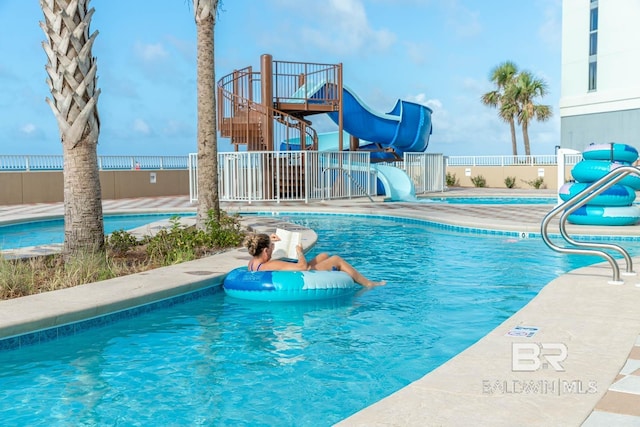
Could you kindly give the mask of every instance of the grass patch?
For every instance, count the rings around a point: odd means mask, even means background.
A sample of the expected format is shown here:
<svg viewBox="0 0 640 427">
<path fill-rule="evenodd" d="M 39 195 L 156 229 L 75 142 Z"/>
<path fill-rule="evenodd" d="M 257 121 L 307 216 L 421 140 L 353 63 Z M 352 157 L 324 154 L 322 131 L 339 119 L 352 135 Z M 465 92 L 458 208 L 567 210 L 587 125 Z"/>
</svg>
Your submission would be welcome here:
<svg viewBox="0 0 640 427">
<path fill-rule="evenodd" d="M 210 212 L 203 231 L 194 227 L 181 224 L 179 216 L 171 218 L 169 227 L 161 230 L 154 235 L 145 236 L 141 240 L 121 229 L 105 237 L 105 252 L 100 254 L 86 253 L 79 253 L 65 263 L 61 254 L 21 259 L 6 259 L 0 256 L 0 299 L 9 299 L 96 282 L 201 258 L 233 248 L 239 247 L 245 236 L 245 232 L 240 225 L 240 216 L 223 213 L 219 224 Z"/>
</svg>

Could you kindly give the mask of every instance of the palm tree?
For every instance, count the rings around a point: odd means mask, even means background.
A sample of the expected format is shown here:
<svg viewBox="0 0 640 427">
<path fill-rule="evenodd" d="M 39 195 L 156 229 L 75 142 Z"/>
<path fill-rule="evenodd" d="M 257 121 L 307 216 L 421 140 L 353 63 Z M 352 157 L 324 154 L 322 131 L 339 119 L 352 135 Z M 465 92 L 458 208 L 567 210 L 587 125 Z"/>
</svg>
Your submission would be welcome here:
<svg viewBox="0 0 640 427">
<path fill-rule="evenodd" d="M 536 78 L 530 71 L 522 71 L 516 78 L 513 85 L 509 90 L 510 94 L 516 101 L 519 107 L 518 110 L 517 119 L 522 128 L 525 152 L 526 155 L 530 155 L 530 145 L 528 131 L 529 122 L 533 119 L 543 122 L 552 117 L 552 108 L 548 105 L 535 104 L 534 100 L 539 97 L 542 98 L 547 94 L 547 83 L 542 79 Z"/>
<path fill-rule="evenodd" d="M 518 72 L 518 68 L 516 64 L 510 61 L 506 61 L 497 66 L 491 71 L 490 80 L 496 85 L 496 89 L 483 95 L 481 99 L 484 104 L 498 109 L 499 117 L 510 125 L 513 155 L 517 157 L 517 147 L 515 125 L 515 118 L 517 114 L 518 107 L 516 101 L 509 96 L 510 92 L 508 90 Z"/>
<path fill-rule="evenodd" d="M 217 135 L 215 85 L 214 32 L 219 0 L 193 0 L 197 34 L 197 135 L 198 145 L 197 178 L 198 193 L 197 224 L 198 228 L 203 229 L 209 212 L 213 210 L 216 220 L 220 220 L 220 210 L 218 186 Z"/>
<path fill-rule="evenodd" d="M 101 192 L 98 167 L 97 151 L 100 123 L 97 108 L 97 103 L 100 92 L 97 88 L 96 61 L 91 52 L 97 31 L 89 36 L 89 28 L 94 9 L 87 10 L 89 0 L 39 0 L 45 19 L 40 25 L 48 39 L 42 44 L 48 59 L 46 69 L 48 76 L 47 83 L 51 93 L 51 99 L 46 99 L 53 112 L 58 124 L 63 150 L 64 166 L 64 238 L 63 255 L 65 259 L 80 252 L 98 253 L 104 250 L 104 231 Z"/>
</svg>

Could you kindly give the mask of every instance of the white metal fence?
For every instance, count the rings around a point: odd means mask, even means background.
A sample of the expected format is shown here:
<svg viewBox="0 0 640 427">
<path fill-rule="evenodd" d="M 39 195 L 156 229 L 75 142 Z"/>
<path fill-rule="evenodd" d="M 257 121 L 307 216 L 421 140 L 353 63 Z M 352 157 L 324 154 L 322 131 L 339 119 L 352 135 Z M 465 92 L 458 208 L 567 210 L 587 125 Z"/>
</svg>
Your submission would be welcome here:
<svg viewBox="0 0 640 427">
<path fill-rule="evenodd" d="M 370 196 L 376 194 L 375 177 L 369 169 L 369 153 L 297 151 L 285 152 L 245 152 L 219 153 L 218 161 L 219 195 L 221 201 L 242 201 L 246 202 L 295 200 L 299 201 L 322 200 Z M 197 201 L 197 154 L 190 154 L 190 198 L 192 202 Z"/>
<path fill-rule="evenodd" d="M 284 151 L 279 152 L 244 152 L 220 153 L 218 158 L 219 194 L 221 201 L 243 201 L 249 203 L 259 201 L 300 201 L 342 199 L 348 199 L 358 197 L 371 197 L 376 195 L 378 172 L 370 168 L 370 157 L 368 152 L 350 152 Z M 407 153 L 404 161 L 390 164 L 404 170 L 412 180 L 417 194 L 436 191 L 444 191 L 446 174 L 444 158 L 441 154 Z M 189 154 L 189 168 L 190 198 L 191 202 L 197 201 L 197 154 Z"/>
<path fill-rule="evenodd" d="M 553 154 L 552 155 L 510 156 L 452 156 L 446 157 L 446 166 L 514 166 L 521 165 L 525 166 L 548 165 L 557 165 L 557 155 Z M 582 154 L 570 154 L 565 156 L 565 163 L 568 165 L 575 164 L 582 160 Z"/>
<path fill-rule="evenodd" d="M 189 169 L 189 156 L 98 156 L 99 169 L 104 170 L 127 170 L 139 168 L 144 169 Z M 536 155 L 532 156 L 444 156 L 444 166 L 500 166 L 523 165 L 557 165 L 557 155 Z M 25 171 L 48 170 L 63 170 L 63 155 L 0 155 L 0 171 Z M 581 154 L 565 155 L 567 165 L 575 164 L 583 159 Z M 443 157 L 439 154 L 408 153 L 409 158 L 427 156 L 424 161 L 430 162 L 429 156 Z M 414 159 L 409 163 L 414 164 Z M 430 167 L 436 166 L 431 163 Z"/>
<path fill-rule="evenodd" d="M 98 156 L 98 166 L 100 170 L 121 170 L 144 169 L 152 170 L 187 169 L 188 156 Z M 64 160 L 62 155 L 0 155 L 0 171 L 48 171 L 63 170 Z"/>
<path fill-rule="evenodd" d="M 354 152 L 281 151 L 277 152 L 243 152 L 219 153 L 219 192 L 221 201 L 271 201 L 294 200 L 302 201 L 338 199 L 358 197 L 370 197 L 376 195 L 377 172 L 370 169 L 369 152 Z M 456 156 L 446 157 L 441 154 L 405 153 L 403 161 L 388 164 L 404 170 L 411 179 L 418 195 L 430 192 L 445 191 L 447 166 L 508 166 L 557 165 L 557 155 L 521 156 Z M 100 170 L 162 169 L 189 169 L 190 198 L 192 202 L 197 201 L 197 153 L 184 156 L 98 156 Z M 35 171 L 63 169 L 63 155 L 38 155 L 32 156 L 0 155 L 0 171 Z M 582 154 L 565 155 L 565 163 L 570 166 L 582 160 Z"/>
<path fill-rule="evenodd" d="M 422 194 L 432 192 L 445 191 L 446 175 L 446 157 L 441 154 L 413 153 L 405 153 L 403 161 L 386 163 L 385 164 L 399 168 L 405 171 L 413 182 L 416 194 Z"/>
</svg>

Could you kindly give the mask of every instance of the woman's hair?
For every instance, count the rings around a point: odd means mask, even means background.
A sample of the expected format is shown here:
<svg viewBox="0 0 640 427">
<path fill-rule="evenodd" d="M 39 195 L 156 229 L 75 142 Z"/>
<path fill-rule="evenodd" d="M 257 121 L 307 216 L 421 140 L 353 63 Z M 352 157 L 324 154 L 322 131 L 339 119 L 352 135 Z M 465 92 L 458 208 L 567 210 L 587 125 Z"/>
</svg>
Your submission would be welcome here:
<svg viewBox="0 0 640 427">
<path fill-rule="evenodd" d="M 251 256 L 255 256 L 261 253 L 264 249 L 269 247 L 271 243 L 270 235 L 264 234 L 251 234 L 246 237 L 244 241 L 244 245 L 248 250 L 248 251 Z"/>
</svg>

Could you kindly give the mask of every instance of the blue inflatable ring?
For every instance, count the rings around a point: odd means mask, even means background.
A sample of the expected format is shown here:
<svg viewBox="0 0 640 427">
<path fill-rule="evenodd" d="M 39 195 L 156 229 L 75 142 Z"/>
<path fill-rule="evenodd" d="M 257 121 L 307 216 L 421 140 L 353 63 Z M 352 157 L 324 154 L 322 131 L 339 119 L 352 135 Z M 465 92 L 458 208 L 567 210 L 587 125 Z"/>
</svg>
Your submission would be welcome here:
<svg viewBox="0 0 640 427">
<path fill-rule="evenodd" d="M 637 160 L 639 155 L 637 149 L 630 145 L 619 143 L 608 143 L 604 144 L 590 144 L 582 153 L 584 159 L 589 160 L 602 160 L 632 163 Z"/>
<path fill-rule="evenodd" d="M 616 184 L 606 189 L 596 197 L 587 202 L 588 205 L 599 206 L 627 206 L 633 203 L 636 197 L 635 190 L 625 185 Z M 560 188 L 559 193 L 560 198 L 564 201 L 568 200 L 584 190 L 592 184 L 589 183 L 567 182 Z"/>
<path fill-rule="evenodd" d="M 577 181 L 585 183 L 591 183 L 601 178 L 611 171 L 617 168 L 628 165 L 622 163 L 599 160 L 582 160 L 573 167 L 571 172 L 574 179 Z M 630 174 L 617 183 L 626 185 L 635 190 L 640 190 L 640 176 L 634 174 Z"/>
<path fill-rule="evenodd" d="M 268 301 L 296 301 L 315 300 L 333 298 L 353 294 L 356 290 L 362 288 L 347 274 L 340 271 L 249 271 L 245 266 L 233 270 L 224 278 L 223 287 L 226 294 L 233 297 L 251 300 Z"/>
<path fill-rule="evenodd" d="M 610 207 L 590 206 L 586 205 L 579 208 L 572 214 L 568 216 L 568 221 L 573 224 L 582 225 L 606 225 L 617 226 L 634 225 L 640 221 L 640 207 L 634 205 L 621 207 Z"/>
</svg>

